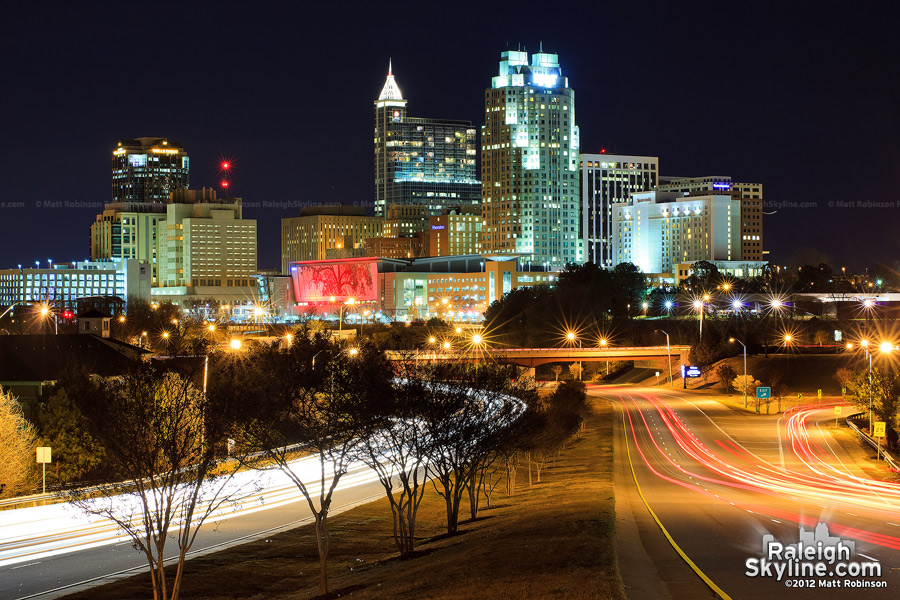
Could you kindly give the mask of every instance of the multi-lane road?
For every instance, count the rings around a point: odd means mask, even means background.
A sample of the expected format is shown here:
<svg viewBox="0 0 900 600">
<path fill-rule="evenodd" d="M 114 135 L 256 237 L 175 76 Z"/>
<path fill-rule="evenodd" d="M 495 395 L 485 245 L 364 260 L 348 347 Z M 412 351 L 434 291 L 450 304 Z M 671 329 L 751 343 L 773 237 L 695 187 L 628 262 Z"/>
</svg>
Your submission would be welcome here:
<svg viewBox="0 0 900 600">
<path fill-rule="evenodd" d="M 616 491 L 619 562 L 631 598 L 697 598 L 718 596 L 732 598 L 894 598 L 900 590 L 900 484 L 870 479 L 832 434 L 835 423 L 833 406 L 814 406 L 781 415 L 767 416 L 737 412 L 711 399 L 662 389 L 595 388 L 591 393 L 608 399 L 616 408 Z M 801 525 L 805 531 L 805 547 L 815 555 L 794 561 L 790 555 L 799 540 Z M 819 550 L 819 541 L 836 552 L 833 560 Z M 765 554 L 764 541 L 773 542 Z"/>
<path fill-rule="evenodd" d="M 108 520 L 98 517 L 89 517 L 64 503 L 0 512 L 0 599 L 54 598 L 107 580 L 111 577 L 132 575 L 149 569 L 143 554 L 135 550 L 128 539 Z M 288 529 L 310 521 L 310 511 L 297 487 L 276 470 L 261 476 L 262 484 L 255 472 L 242 473 L 248 491 L 240 503 L 227 505 L 204 525 L 192 548 L 191 555 L 206 553 Z M 372 469 L 357 463 L 342 478 L 333 500 L 331 514 L 384 495 L 383 489 Z M 315 468 L 315 458 L 306 458 L 294 469 Z M 173 557 L 178 553 L 175 541 L 169 540 L 166 557 Z M 315 495 L 318 491 L 314 486 L 310 491 Z"/>
</svg>

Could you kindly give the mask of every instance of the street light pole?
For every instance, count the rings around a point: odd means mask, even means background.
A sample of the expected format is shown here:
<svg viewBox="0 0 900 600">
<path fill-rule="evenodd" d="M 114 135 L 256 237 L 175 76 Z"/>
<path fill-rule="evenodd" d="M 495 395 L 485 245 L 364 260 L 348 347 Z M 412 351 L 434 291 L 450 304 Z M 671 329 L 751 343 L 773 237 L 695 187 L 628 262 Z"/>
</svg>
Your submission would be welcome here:
<svg viewBox="0 0 900 600">
<path fill-rule="evenodd" d="M 670 338 L 668 333 L 663 330 L 658 329 L 654 331 L 662 333 L 666 336 L 667 341 L 666 345 L 667 349 L 668 367 L 668 375 L 670 387 L 674 387 L 672 376 L 671 356 L 670 347 Z"/>
<path fill-rule="evenodd" d="M 742 345 L 743 349 L 743 366 L 744 374 L 743 372 L 744 383 L 743 387 L 744 405 L 745 410 L 748 406 L 747 391 L 748 384 L 747 375 L 747 349 L 745 344 L 741 341 L 735 338 L 730 338 L 729 342 L 736 342 Z"/>
</svg>

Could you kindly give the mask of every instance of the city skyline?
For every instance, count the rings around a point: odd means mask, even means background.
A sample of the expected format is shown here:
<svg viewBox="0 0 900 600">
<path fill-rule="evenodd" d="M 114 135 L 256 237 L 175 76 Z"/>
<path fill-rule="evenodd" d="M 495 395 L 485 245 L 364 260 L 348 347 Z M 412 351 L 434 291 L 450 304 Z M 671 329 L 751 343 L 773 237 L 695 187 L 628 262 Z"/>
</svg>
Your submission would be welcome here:
<svg viewBox="0 0 900 600">
<path fill-rule="evenodd" d="M 887 35 L 876 4 L 864 4 L 851 13 L 828 8 L 726 9 L 714 4 L 693 4 L 687 8 L 653 4 L 639 17 L 618 6 L 603 12 L 604 21 L 525 18 L 482 6 L 460 45 L 434 43 L 457 26 L 441 23 L 426 33 L 397 22 L 395 35 L 385 38 L 368 30 L 365 10 L 346 23 L 333 12 L 248 13 L 240 18 L 226 8 L 191 7 L 174 22 L 133 9 L 15 8 L 12 17 L 19 26 L 0 44 L 10 53 L 21 47 L 32 50 L 5 70 L 12 91 L 0 101 L 4 114 L 11 115 L 3 154 L 5 243 L 0 250 L 0 266 L 87 259 L 90 250 L 85 232 L 110 197 L 108 162 L 118 140 L 154 135 L 180 141 L 191 158 L 192 188 L 217 185 L 219 158 L 234 159 L 233 195 L 243 197 L 246 217 L 259 221 L 259 268 L 278 266 L 280 218 L 298 215 L 303 205 L 330 202 L 372 206 L 371 103 L 383 85 L 388 59 L 416 113 L 472 121 L 477 128 L 484 124 L 483 92 L 502 50 L 555 52 L 575 92 L 582 151 L 658 156 L 665 176 L 729 175 L 737 181 L 757 181 L 766 186 L 764 243 L 770 259 L 784 265 L 798 247 L 811 246 L 849 268 L 891 263 L 899 248 L 890 228 L 898 208 L 864 207 L 895 204 L 898 118 L 892 104 L 897 87 L 896 42 Z M 152 39 L 143 53 L 172 48 L 182 66 L 175 70 L 136 61 L 131 33 Z M 233 46 L 207 42 L 218 37 L 242 40 Z M 60 140 L 66 140 L 63 155 L 48 152 Z M 292 28 L 315 20 L 325 25 L 317 27 Z M 142 72 L 159 68 L 156 81 Z"/>
</svg>

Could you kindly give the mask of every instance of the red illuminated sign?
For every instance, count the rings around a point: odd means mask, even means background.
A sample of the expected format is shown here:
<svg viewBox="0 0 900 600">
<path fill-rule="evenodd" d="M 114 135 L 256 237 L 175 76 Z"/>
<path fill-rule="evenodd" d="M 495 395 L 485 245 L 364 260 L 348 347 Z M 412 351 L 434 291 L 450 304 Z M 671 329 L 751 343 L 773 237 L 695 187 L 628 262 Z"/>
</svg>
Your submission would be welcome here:
<svg viewBox="0 0 900 600">
<path fill-rule="evenodd" d="M 340 260 L 336 261 L 317 261 L 302 263 L 294 263 L 290 266 L 296 302 L 330 302 L 332 297 L 337 302 L 343 302 L 350 298 L 360 301 L 377 300 L 377 260 Z"/>
</svg>

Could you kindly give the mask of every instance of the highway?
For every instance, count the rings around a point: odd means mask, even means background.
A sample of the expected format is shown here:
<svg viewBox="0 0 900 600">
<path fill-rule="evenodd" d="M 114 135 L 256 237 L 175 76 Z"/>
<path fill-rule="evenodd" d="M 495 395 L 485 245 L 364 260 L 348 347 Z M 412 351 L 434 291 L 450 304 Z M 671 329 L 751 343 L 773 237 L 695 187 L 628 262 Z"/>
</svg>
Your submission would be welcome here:
<svg viewBox="0 0 900 600">
<path fill-rule="evenodd" d="M 832 435 L 835 420 L 833 406 L 803 408 L 781 416 L 740 413 L 706 397 L 657 388 L 593 388 L 590 394 L 608 399 L 616 407 L 615 474 L 619 562 L 630 598 L 839 598 L 896 598 L 900 583 L 900 484 L 869 479 Z M 847 555 L 828 561 L 818 554 L 814 560 L 790 561 L 786 552 L 767 556 L 784 569 L 797 569 L 801 563 L 825 562 L 821 575 L 805 573 L 794 577 L 786 570 L 779 579 L 776 564 L 763 569 L 763 535 L 787 547 L 798 542 L 801 524 L 808 533 L 840 537 Z M 861 576 L 837 576 L 837 572 L 867 569 Z M 851 585 L 885 586 L 847 588 Z M 751 568 L 747 559 L 758 561 Z"/>
<path fill-rule="evenodd" d="M 96 516 L 89 517 L 64 503 L 0 512 L 0 598 L 6 600 L 30 598 L 50 599 L 97 584 L 98 580 L 116 576 L 128 576 L 148 571 L 146 559 L 110 521 Z M 241 474 L 247 491 L 239 504 L 226 506 L 202 527 L 189 556 L 195 556 L 289 529 L 311 521 L 307 503 L 294 484 L 278 471 L 260 473 L 251 471 Z M 334 495 L 331 514 L 383 496 L 384 492 L 373 470 L 361 464 L 354 464 L 341 480 L 341 485 Z M 177 544 L 171 539 L 167 545 L 167 558 L 177 555 Z M 315 457 L 308 457 L 298 469 L 315 467 Z"/>
</svg>

